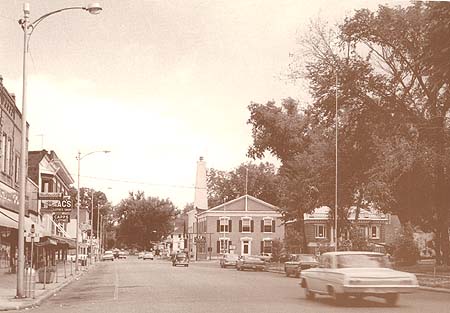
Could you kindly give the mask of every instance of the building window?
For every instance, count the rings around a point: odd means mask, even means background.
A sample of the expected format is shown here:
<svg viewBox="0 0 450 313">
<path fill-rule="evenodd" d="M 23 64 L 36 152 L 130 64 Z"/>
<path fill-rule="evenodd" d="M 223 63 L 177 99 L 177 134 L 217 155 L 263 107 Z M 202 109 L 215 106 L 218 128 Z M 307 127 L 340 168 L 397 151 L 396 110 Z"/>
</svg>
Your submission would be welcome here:
<svg viewBox="0 0 450 313">
<path fill-rule="evenodd" d="M 325 225 L 314 225 L 315 227 L 315 238 L 326 238 L 326 229 Z"/>
<path fill-rule="evenodd" d="M 271 232 L 275 232 L 274 226 L 275 222 L 273 219 L 269 219 L 267 218 L 262 221 L 263 225 L 262 224 L 263 232 L 267 233 Z"/>
<path fill-rule="evenodd" d="M 13 172 L 12 171 L 11 153 L 12 151 L 11 146 L 12 148 L 12 143 L 11 139 L 8 139 L 5 153 L 6 154 L 5 157 L 6 162 L 5 167 L 5 171 L 8 175 L 12 175 Z"/>
<path fill-rule="evenodd" d="M 261 242 L 261 253 L 272 253 L 272 240 L 264 240 L 262 241 Z"/>
<path fill-rule="evenodd" d="M 251 219 L 249 218 L 246 218 L 242 219 L 242 232 L 251 232 Z"/>
<path fill-rule="evenodd" d="M 379 226 L 371 226 L 371 234 L 370 232 L 371 239 L 380 239 L 380 230 Z"/>
<path fill-rule="evenodd" d="M 20 159 L 18 155 L 16 155 L 15 158 L 15 172 L 14 176 L 15 178 L 15 182 L 19 183 L 20 167 Z"/>
<path fill-rule="evenodd" d="M 220 221 L 220 232 L 229 232 L 229 219 L 221 218 Z"/>
<path fill-rule="evenodd" d="M 6 133 L 3 133 L 1 141 L 1 155 L 3 159 L 1 161 L 1 170 L 4 172 L 6 172 L 6 164 L 7 160 L 6 153 L 7 141 L 7 137 Z"/>
<path fill-rule="evenodd" d="M 221 239 L 217 241 L 217 253 L 229 253 L 230 250 L 231 242 L 228 238 L 221 238 Z"/>
</svg>

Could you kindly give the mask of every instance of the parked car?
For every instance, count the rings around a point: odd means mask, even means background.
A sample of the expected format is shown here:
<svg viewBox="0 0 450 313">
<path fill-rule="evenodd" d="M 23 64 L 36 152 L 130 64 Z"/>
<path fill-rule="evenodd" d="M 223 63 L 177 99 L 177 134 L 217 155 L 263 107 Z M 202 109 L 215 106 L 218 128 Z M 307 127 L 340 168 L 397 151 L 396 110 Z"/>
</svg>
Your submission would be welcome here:
<svg viewBox="0 0 450 313">
<path fill-rule="evenodd" d="M 126 253 L 123 251 L 119 251 L 118 255 L 118 259 L 126 259 L 127 257 Z"/>
<path fill-rule="evenodd" d="M 235 267 L 238 259 L 238 255 L 235 254 L 225 253 L 220 260 L 220 266 L 221 268 L 225 268 L 228 266 L 230 266 Z"/>
<path fill-rule="evenodd" d="M 311 254 L 292 254 L 290 260 L 284 263 L 284 269 L 286 276 L 294 275 L 295 277 L 299 277 L 302 270 L 308 269 L 313 267 L 317 267 L 319 263 L 315 255 Z"/>
<path fill-rule="evenodd" d="M 263 254 L 259 255 L 259 258 L 264 261 L 267 262 L 271 262 L 272 258 L 272 254 L 270 253 L 261 253 Z"/>
<path fill-rule="evenodd" d="M 144 261 L 145 260 L 148 259 L 153 260 L 154 258 L 154 257 L 152 252 L 145 252 L 142 257 Z"/>
<path fill-rule="evenodd" d="M 391 269 L 389 260 L 384 254 L 372 252 L 358 251 L 342 251 L 340 252 L 328 252 L 321 255 L 319 259 L 319 267 L 309 269 L 301 271 L 301 285 L 305 291 L 305 295 L 307 299 L 314 299 L 315 294 L 328 295 L 332 296 L 337 303 L 344 301 L 349 296 L 360 298 L 367 296 L 383 297 L 388 305 L 395 305 L 398 300 L 400 293 L 410 293 L 418 288 L 418 282 L 415 274 L 398 271 Z"/>
<path fill-rule="evenodd" d="M 102 256 L 102 261 L 108 261 L 106 260 L 114 261 L 114 255 L 112 251 L 105 251 L 103 255 Z"/>
<path fill-rule="evenodd" d="M 137 256 L 138 256 L 138 259 L 142 259 L 145 253 L 146 252 L 139 252 Z"/>
<path fill-rule="evenodd" d="M 236 268 L 239 272 L 240 271 L 247 269 L 252 269 L 257 271 L 261 271 L 265 270 L 265 262 L 262 260 L 257 256 L 242 255 L 244 256 L 239 256 L 239 257 L 236 263 Z"/>
<path fill-rule="evenodd" d="M 182 265 L 186 267 L 190 266 L 189 265 L 189 259 L 187 254 L 185 253 L 178 253 L 174 255 L 172 259 L 172 266 Z"/>
</svg>

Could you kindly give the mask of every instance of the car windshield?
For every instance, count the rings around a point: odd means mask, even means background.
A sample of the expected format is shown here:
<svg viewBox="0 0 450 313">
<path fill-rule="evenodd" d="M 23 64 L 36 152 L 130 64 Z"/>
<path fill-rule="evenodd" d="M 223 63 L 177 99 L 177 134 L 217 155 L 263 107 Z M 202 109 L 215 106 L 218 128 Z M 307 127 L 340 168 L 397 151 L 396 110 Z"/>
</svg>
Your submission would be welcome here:
<svg viewBox="0 0 450 313">
<path fill-rule="evenodd" d="M 181 254 L 177 254 L 176 257 L 179 258 L 186 258 L 187 256 L 187 255 L 183 253 Z"/>
<path fill-rule="evenodd" d="M 308 262 L 315 262 L 317 261 L 315 256 L 313 255 L 302 255 L 298 256 L 298 258 L 299 261 Z"/>
<path fill-rule="evenodd" d="M 238 256 L 236 255 L 225 255 L 225 259 L 237 260 L 238 258 Z"/>
<path fill-rule="evenodd" d="M 245 260 L 254 261 L 261 261 L 261 259 L 259 257 L 249 256 L 245 258 Z"/>
<path fill-rule="evenodd" d="M 337 255 L 337 267 L 340 268 L 385 268 L 390 266 L 387 257 L 383 255 L 359 254 L 350 254 L 346 255 Z"/>
</svg>

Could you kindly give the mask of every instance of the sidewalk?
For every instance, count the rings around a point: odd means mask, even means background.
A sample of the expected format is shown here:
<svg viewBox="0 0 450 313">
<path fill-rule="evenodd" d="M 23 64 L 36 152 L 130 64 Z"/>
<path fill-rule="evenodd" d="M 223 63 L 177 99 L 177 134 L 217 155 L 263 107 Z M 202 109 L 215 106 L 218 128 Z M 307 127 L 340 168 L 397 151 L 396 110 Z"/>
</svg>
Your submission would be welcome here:
<svg viewBox="0 0 450 313">
<path fill-rule="evenodd" d="M 438 275 L 418 273 L 414 273 L 418 280 L 420 286 L 419 289 L 423 290 L 439 292 L 443 292 L 450 293 L 450 276 L 444 275 Z M 267 271 L 281 274 L 285 275 L 284 269 L 282 265 L 275 264 L 271 265 L 267 268 Z"/>
<path fill-rule="evenodd" d="M 56 293 L 74 280 L 78 280 L 80 276 L 93 267 L 91 265 L 89 269 L 86 267 L 80 267 L 81 269 L 77 275 L 73 267 L 71 273 L 70 264 L 66 264 L 66 278 L 64 274 L 63 264 L 58 264 L 58 271 L 57 280 L 55 277 L 55 282 L 46 285 L 44 290 L 44 284 L 35 282 L 35 286 L 34 299 L 33 296 L 33 286 L 31 289 L 30 297 L 20 299 L 16 299 L 17 278 L 16 274 L 8 273 L 6 270 L 0 269 L 0 311 L 19 310 L 38 306 L 46 299 Z M 28 296 L 28 286 L 25 286 L 25 292 Z"/>
</svg>

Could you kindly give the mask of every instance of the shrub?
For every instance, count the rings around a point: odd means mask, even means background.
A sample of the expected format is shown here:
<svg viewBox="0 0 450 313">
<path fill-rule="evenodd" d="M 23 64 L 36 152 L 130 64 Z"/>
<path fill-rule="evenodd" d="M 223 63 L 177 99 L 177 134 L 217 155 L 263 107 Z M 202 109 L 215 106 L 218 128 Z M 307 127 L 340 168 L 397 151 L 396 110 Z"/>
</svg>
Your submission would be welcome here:
<svg viewBox="0 0 450 313">
<path fill-rule="evenodd" d="M 414 230 L 411 224 L 409 223 L 403 226 L 399 235 L 395 243 L 394 252 L 394 256 L 396 263 L 404 265 L 412 265 L 416 263 L 420 256 L 419 250 L 417 246 L 413 236 Z"/>
</svg>

